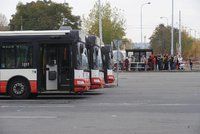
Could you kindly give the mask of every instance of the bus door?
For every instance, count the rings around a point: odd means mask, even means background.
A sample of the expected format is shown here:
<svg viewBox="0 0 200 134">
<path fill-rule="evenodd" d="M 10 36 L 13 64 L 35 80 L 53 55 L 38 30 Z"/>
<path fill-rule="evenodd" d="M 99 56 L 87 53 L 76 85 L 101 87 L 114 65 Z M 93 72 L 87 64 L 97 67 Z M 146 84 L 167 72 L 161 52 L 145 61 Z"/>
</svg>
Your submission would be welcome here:
<svg viewBox="0 0 200 134">
<path fill-rule="evenodd" d="M 57 49 L 54 47 L 47 47 L 43 50 L 45 51 L 46 62 L 46 66 L 45 64 L 46 68 L 46 90 L 58 90 L 58 67 L 57 62 L 58 64 L 57 55 Z"/>
<path fill-rule="evenodd" d="M 64 90 L 68 89 L 72 89 L 73 87 L 73 70 L 74 72 L 73 68 L 72 63 L 73 65 L 72 54 L 72 47 L 69 45 L 68 47 L 64 46 L 65 47 L 60 47 L 59 50 L 58 57 L 59 55 L 58 60 L 58 70 L 59 74 L 58 72 L 59 78 L 58 76 L 59 80 L 59 89 Z"/>
</svg>

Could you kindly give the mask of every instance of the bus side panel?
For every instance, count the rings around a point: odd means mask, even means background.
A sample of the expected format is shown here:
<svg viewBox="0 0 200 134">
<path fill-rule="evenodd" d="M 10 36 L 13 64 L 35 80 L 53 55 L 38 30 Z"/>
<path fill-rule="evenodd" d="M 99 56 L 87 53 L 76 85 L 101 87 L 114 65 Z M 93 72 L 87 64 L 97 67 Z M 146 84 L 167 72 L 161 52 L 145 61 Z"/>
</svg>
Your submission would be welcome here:
<svg viewBox="0 0 200 134">
<path fill-rule="evenodd" d="M 74 92 L 78 92 L 87 91 L 88 90 L 87 87 L 87 83 L 84 77 L 84 71 L 82 70 L 74 70 Z"/>
<path fill-rule="evenodd" d="M 100 74 L 99 70 L 91 70 L 91 89 L 96 89 L 101 88 L 102 84 L 101 86 L 101 81 Z"/>
<path fill-rule="evenodd" d="M 90 80 L 90 72 L 84 72 L 84 78 L 86 82 L 87 90 L 89 90 L 91 85 Z"/>
<path fill-rule="evenodd" d="M 1 75 L 1 81 L 0 85 L 1 83 L 1 88 L 0 92 L 1 92 L 5 93 L 6 91 L 7 82 L 12 78 L 18 76 L 20 76 L 26 78 L 29 82 L 31 90 L 31 93 L 37 93 L 37 70 L 35 69 L 4 69 L 0 71 Z"/>
<path fill-rule="evenodd" d="M 2 81 L 1 77 L 1 73 L 2 71 L 0 69 L 0 94 L 2 94 L 6 93 L 6 91 L 7 81 Z"/>
<path fill-rule="evenodd" d="M 100 71 L 99 74 L 100 74 L 101 84 L 103 88 L 105 84 L 104 76 L 104 72 Z"/>
<path fill-rule="evenodd" d="M 115 79 L 114 74 L 112 69 L 107 69 L 107 79 L 108 83 L 114 83 Z"/>
</svg>

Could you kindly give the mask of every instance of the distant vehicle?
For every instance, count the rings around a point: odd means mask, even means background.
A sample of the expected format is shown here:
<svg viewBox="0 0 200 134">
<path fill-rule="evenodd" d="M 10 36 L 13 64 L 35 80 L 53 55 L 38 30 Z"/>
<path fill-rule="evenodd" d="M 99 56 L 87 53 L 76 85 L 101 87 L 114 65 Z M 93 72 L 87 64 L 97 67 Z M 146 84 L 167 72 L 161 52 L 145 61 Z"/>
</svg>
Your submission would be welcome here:
<svg viewBox="0 0 200 134">
<path fill-rule="evenodd" d="M 123 63 L 126 57 L 126 52 L 122 50 L 117 51 L 119 50 L 113 50 L 113 59 L 114 65 L 113 70 L 116 71 L 117 69 L 117 58 L 119 62 L 119 70 L 123 70 L 124 66 L 123 68 Z"/>
<path fill-rule="evenodd" d="M 121 63 L 122 62 L 125 60 L 126 56 L 126 52 L 122 50 L 117 51 L 119 50 L 113 50 L 113 60 L 115 64 L 117 61 L 117 56 L 118 54 L 118 59 Z"/>
<path fill-rule="evenodd" d="M 90 84 L 89 71 L 87 50 L 85 46 L 85 36 L 84 32 L 77 30 L 57 30 L 55 31 L 51 30 L 49 31 L 20 31 L 0 32 L 0 94 L 7 94 L 16 99 L 23 99 L 37 96 L 38 93 L 49 91 L 59 91 L 82 92 L 89 90 Z"/>
</svg>

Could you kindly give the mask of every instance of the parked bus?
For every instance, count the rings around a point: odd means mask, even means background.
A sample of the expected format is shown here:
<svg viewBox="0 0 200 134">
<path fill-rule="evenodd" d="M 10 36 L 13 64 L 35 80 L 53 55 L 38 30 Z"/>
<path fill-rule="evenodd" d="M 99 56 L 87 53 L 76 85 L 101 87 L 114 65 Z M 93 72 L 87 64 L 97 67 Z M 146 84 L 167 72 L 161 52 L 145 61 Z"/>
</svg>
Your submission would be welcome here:
<svg viewBox="0 0 200 134">
<path fill-rule="evenodd" d="M 102 59 L 100 44 L 100 39 L 98 37 L 94 36 L 88 36 L 87 39 L 87 47 L 89 55 L 89 65 L 91 73 L 90 72 L 91 85 L 91 89 L 96 89 L 101 88 L 103 87 L 105 83 L 104 78 L 103 66 Z"/>
<path fill-rule="evenodd" d="M 85 35 L 82 31 L 76 30 L 57 30 L 55 31 L 52 30 L 48 31 L 22 31 L 0 32 L 0 94 L 9 94 L 12 98 L 21 99 L 27 98 L 35 96 L 39 93 L 49 91 L 61 91 L 83 92 L 88 90 L 90 86 L 89 71 L 87 50 L 85 46 Z"/>
<path fill-rule="evenodd" d="M 105 83 L 108 84 L 113 84 L 115 80 L 114 74 L 112 69 L 113 69 L 114 64 L 113 61 L 113 53 L 112 46 L 110 45 L 104 45 L 106 46 L 102 47 L 102 53 L 103 65 L 104 73 Z"/>
</svg>

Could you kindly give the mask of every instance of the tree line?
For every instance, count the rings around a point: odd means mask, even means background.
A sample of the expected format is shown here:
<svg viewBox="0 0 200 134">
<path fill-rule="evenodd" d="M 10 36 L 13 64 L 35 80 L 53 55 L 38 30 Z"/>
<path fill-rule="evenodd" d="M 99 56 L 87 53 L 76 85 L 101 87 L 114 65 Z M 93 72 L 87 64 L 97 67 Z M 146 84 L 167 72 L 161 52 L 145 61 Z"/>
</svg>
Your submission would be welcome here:
<svg viewBox="0 0 200 134">
<path fill-rule="evenodd" d="M 171 26 L 164 26 L 163 24 L 159 24 L 155 29 L 151 37 L 150 38 L 150 44 L 153 49 L 155 54 L 162 54 L 162 55 L 166 54 L 170 54 L 171 46 Z M 182 35 L 181 42 L 182 40 L 182 54 L 184 58 L 189 58 L 191 57 L 196 58 L 200 57 L 200 47 L 198 47 L 200 44 L 200 40 L 194 38 L 188 34 L 189 33 L 185 31 L 187 30 L 182 29 L 181 33 Z M 179 49 L 179 29 L 175 28 L 174 29 L 174 54 L 177 54 Z"/>
<path fill-rule="evenodd" d="M 65 25 L 70 26 L 74 29 L 83 29 L 90 34 L 99 36 L 99 25 L 98 27 L 99 12 L 98 1 L 95 3 L 88 16 L 84 16 L 82 17 L 72 14 L 72 7 L 70 7 L 68 3 L 57 3 L 50 0 L 39 0 L 35 2 L 34 1 L 23 4 L 20 1 L 16 7 L 16 13 L 11 16 L 9 24 L 4 14 L 0 14 L 0 31 L 11 30 L 54 30 L 59 29 L 61 25 Z M 109 2 L 105 2 L 101 7 L 102 11 L 103 37 L 103 42 L 106 44 L 110 44 L 114 39 L 118 39 L 122 40 L 123 44 L 121 47 L 121 49 L 125 48 L 128 49 L 132 48 L 132 41 L 124 36 L 126 36 L 126 20 L 123 16 L 119 8 L 114 7 L 113 8 Z M 150 38 L 150 42 L 151 46 L 156 54 L 170 53 L 171 27 L 160 24 L 155 29 L 151 37 Z M 183 56 L 188 57 L 188 56 L 195 57 L 199 57 L 200 47 L 199 48 L 200 41 L 195 39 L 188 35 L 187 31 L 182 31 Z M 174 45 L 175 43 L 174 51 L 176 52 L 178 41 L 178 34 L 179 30 L 175 28 L 174 31 L 175 34 L 174 39 Z"/>
</svg>

